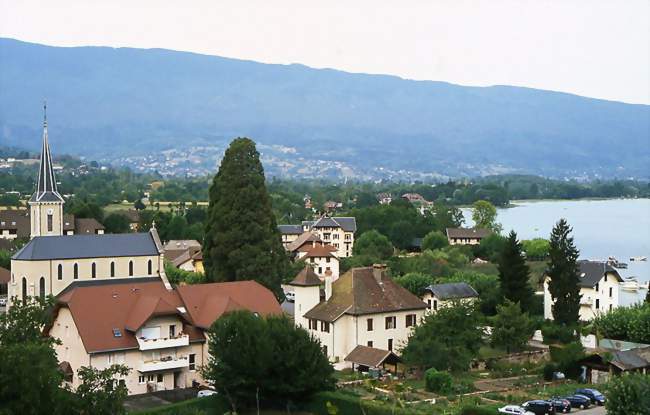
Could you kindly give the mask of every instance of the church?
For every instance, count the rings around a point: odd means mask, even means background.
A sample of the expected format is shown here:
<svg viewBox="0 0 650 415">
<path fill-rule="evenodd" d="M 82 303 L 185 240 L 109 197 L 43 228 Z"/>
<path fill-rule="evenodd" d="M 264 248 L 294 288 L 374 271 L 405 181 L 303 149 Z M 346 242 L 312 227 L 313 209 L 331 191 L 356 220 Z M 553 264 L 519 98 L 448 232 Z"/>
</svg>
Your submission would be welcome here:
<svg viewBox="0 0 650 415">
<path fill-rule="evenodd" d="M 155 228 L 146 233 L 112 234 L 93 234 L 70 235 L 65 232 L 64 199 L 58 191 L 48 140 L 47 118 L 43 126 L 43 141 L 36 189 L 29 201 L 30 241 L 12 257 L 10 281 L 8 285 L 8 306 L 11 306 L 12 296 L 23 300 L 30 296 L 44 297 L 50 295 L 56 296 L 74 282 L 81 281 L 115 280 L 133 278 L 146 278 L 161 279 L 166 286 L 171 289 L 164 272 L 163 247 Z"/>
</svg>

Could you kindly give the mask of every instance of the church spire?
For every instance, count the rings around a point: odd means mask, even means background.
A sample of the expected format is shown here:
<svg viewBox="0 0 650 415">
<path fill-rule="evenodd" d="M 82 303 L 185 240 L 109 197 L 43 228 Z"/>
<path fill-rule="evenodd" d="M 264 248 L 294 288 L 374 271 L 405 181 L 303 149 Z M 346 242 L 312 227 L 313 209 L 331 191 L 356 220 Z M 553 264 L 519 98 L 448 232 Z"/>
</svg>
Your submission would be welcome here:
<svg viewBox="0 0 650 415">
<path fill-rule="evenodd" d="M 44 108 L 43 137 L 38 178 L 37 187 L 31 201 L 40 202 L 51 202 L 64 201 L 58 191 L 57 185 L 52 162 L 48 139 L 47 120 L 46 110 L 47 110 L 46 102 L 44 102 Z"/>
</svg>

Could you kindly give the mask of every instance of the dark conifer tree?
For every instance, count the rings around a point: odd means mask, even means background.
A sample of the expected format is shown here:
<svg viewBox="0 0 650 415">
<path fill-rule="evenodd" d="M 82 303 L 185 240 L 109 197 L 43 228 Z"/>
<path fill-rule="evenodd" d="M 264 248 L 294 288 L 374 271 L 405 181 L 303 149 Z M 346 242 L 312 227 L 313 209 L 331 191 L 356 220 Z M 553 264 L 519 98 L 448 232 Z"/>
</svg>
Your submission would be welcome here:
<svg viewBox="0 0 650 415">
<path fill-rule="evenodd" d="M 572 325 L 578 322 L 580 304 L 579 269 L 577 262 L 579 251 L 574 245 L 573 238 L 570 234 L 572 230 L 565 219 L 561 219 L 553 228 L 550 239 L 549 261 L 547 274 L 550 279 L 549 290 L 552 298 L 555 302 L 552 308 L 553 317 L 558 324 Z"/>
<path fill-rule="evenodd" d="M 266 188 L 263 168 L 254 142 L 247 138 L 237 138 L 231 143 L 224 156 L 219 169 L 210 188 L 208 215 L 206 223 L 203 253 L 206 277 L 208 281 L 227 281 L 256 280 L 270 289 L 277 295 L 281 294 L 280 283 L 289 266 L 289 260 L 282 245 L 280 235 L 272 209 L 270 198 Z"/>
<path fill-rule="evenodd" d="M 531 306 L 534 293 L 529 281 L 530 271 L 529 267 L 526 263 L 521 244 L 518 240 L 515 232 L 511 231 L 507 239 L 499 256 L 498 263 L 499 277 L 503 296 L 514 303 L 519 303 L 523 311 L 529 311 Z"/>
</svg>

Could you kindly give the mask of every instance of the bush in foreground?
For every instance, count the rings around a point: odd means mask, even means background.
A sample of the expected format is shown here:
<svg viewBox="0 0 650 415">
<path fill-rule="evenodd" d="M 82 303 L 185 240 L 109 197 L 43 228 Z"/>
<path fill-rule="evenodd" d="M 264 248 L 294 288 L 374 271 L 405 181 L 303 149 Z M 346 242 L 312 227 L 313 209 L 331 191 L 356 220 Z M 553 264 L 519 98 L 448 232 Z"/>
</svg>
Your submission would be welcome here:
<svg viewBox="0 0 650 415">
<path fill-rule="evenodd" d="M 426 390 L 436 393 L 445 394 L 452 392 L 453 383 L 452 376 L 447 372 L 443 372 L 432 368 L 425 371 L 425 382 Z"/>
</svg>

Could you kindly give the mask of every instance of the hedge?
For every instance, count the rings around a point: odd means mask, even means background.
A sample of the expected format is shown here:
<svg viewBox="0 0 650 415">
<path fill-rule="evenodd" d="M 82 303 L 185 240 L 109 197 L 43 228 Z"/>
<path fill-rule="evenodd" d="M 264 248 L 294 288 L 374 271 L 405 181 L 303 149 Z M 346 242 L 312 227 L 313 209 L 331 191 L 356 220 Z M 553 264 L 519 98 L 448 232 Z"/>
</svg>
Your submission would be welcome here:
<svg viewBox="0 0 650 415">
<path fill-rule="evenodd" d="M 129 413 L 132 415 L 194 415 L 203 411 L 207 414 L 221 415 L 231 409 L 223 397 L 214 395 L 208 397 L 198 398 L 171 404 L 147 410 L 132 412 Z"/>
<path fill-rule="evenodd" d="M 460 415 L 497 415 L 498 411 L 497 410 L 485 407 L 463 407 L 460 413 Z"/>
<path fill-rule="evenodd" d="M 304 409 L 316 415 L 329 415 L 327 408 L 328 401 L 338 409 L 338 414 L 345 415 L 408 415 L 419 414 L 412 408 L 396 408 L 393 413 L 392 405 L 368 400 L 360 400 L 359 398 L 337 392 L 320 392 L 313 397 Z"/>
</svg>

